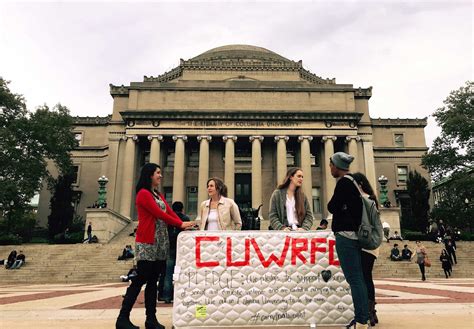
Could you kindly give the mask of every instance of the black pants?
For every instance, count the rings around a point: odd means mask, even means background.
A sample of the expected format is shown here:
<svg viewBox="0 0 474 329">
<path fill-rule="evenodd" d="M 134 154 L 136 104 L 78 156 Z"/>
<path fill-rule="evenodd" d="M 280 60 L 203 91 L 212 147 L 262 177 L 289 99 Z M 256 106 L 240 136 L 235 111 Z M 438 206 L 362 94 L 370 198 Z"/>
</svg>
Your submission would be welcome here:
<svg viewBox="0 0 474 329">
<path fill-rule="evenodd" d="M 448 278 L 448 276 L 451 276 L 451 269 L 443 269 L 445 274 L 446 278 Z"/>
<path fill-rule="evenodd" d="M 455 251 L 453 250 L 451 251 L 447 251 L 448 255 L 449 256 L 451 265 L 457 264 L 457 260 Z M 453 261 L 454 258 L 454 263 Z"/>
<path fill-rule="evenodd" d="M 166 261 L 137 261 L 137 276 L 133 278 L 131 283 L 126 292 L 122 305 L 119 316 L 128 318 L 132 308 L 140 292 L 143 285 L 146 284 L 145 293 L 145 305 L 147 317 L 151 316 L 155 316 L 156 312 L 157 286 L 157 282 L 160 274 L 166 267 Z"/>
<path fill-rule="evenodd" d="M 420 270 L 420 271 L 422 275 L 422 280 L 424 281 L 426 280 L 425 273 L 425 264 L 423 263 L 419 264 L 418 263 Z"/>
<path fill-rule="evenodd" d="M 361 258 L 362 268 L 365 284 L 366 282 L 368 296 L 368 300 L 371 301 L 375 301 L 375 290 L 372 275 L 373 268 L 376 257 L 373 255 L 369 253 L 362 251 L 361 254 Z"/>
</svg>

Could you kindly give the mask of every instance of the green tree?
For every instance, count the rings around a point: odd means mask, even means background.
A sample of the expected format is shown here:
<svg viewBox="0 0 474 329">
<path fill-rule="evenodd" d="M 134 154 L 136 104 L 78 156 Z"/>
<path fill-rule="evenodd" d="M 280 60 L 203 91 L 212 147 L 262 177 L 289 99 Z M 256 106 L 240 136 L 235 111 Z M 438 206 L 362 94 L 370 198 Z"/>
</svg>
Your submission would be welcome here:
<svg viewBox="0 0 474 329">
<path fill-rule="evenodd" d="M 437 221 L 442 220 L 449 225 L 454 227 L 456 226 L 463 229 L 468 229 L 472 234 L 473 230 L 474 207 L 470 206 L 470 204 L 474 198 L 474 189 L 471 187 L 474 186 L 474 176 L 472 174 L 468 176 L 462 175 L 462 179 L 455 176 L 444 181 L 441 187 L 441 195 L 438 202 L 435 205 L 431 213 L 432 218 Z M 468 204 L 464 203 L 467 198 Z"/>
<path fill-rule="evenodd" d="M 444 100 L 444 106 L 436 110 L 433 115 L 442 130 L 441 135 L 434 140 L 432 148 L 422 159 L 422 163 L 430 172 L 436 182 L 447 175 L 452 174 L 465 173 L 474 168 L 474 83 L 469 80 L 466 84 L 457 90 L 451 92 L 449 96 Z"/>
<path fill-rule="evenodd" d="M 434 140 L 432 148 L 422 159 L 423 166 L 429 170 L 436 183 L 440 185 L 441 197 L 430 215 L 435 219 L 441 219 L 454 226 L 454 225 L 464 228 L 469 228 L 472 233 L 473 210 L 471 205 L 473 201 L 474 181 L 473 175 L 474 169 L 474 82 L 468 81 L 465 85 L 454 91 L 444 100 L 444 106 L 436 110 L 433 115 L 442 130 L 441 135 Z M 463 201 L 467 199 L 469 201 L 467 205 Z"/>
<path fill-rule="evenodd" d="M 420 232 L 424 233 L 428 225 L 428 216 L 430 207 L 429 203 L 430 193 L 428 182 L 422 175 L 416 171 L 410 171 L 408 176 L 407 183 L 407 191 L 410 198 L 412 218 L 412 223 L 406 223 L 409 228 L 414 229 Z"/>
<path fill-rule="evenodd" d="M 72 119 L 67 108 L 59 104 L 51 109 L 45 105 L 38 108 L 32 113 L 27 110 L 23 96 L 11 92 L 8 86 L 9 82 L 0 77 L 0 202 L 4 208 L 13 203 L 16 210 L 26 209 L 29 202 L 34 195 L 40 188 L 43 180 L 49 180 L 51 176 L 47 169 L 47 159 L 52 160 L 61 174 L 67 174 L 71 169 L 70 151 L 77 145 L 72 132 Z"/>
</svg>

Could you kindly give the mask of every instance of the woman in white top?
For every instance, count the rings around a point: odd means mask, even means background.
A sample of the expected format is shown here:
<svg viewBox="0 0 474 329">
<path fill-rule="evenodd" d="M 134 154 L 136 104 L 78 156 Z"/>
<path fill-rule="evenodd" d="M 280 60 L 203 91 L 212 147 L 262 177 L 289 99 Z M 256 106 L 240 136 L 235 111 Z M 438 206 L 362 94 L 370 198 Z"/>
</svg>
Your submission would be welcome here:
<svg viewBox="0 0 474 329">
<path fill-rule="evenodd" d="M 201 220 L 200 229 L 212 231 L 219 230 L 240 230 L 242 225 L 239 209 L 236 203 L 231 199 L 227 198 L 227 188 L 221 179 L 216 177 L 210 178 L 207 183 L 207 188 L 209 199 L 201 203 L 199 214 L 197 221 Z"/>
<path fill-rule="evenodd" d="M 375 290 L 373 281 L 372 276 L 373 267 L 376 260 L 379 255 L 379 248 L 374 250 L 370 250 L 362 249 L 361 255 L 361 259 L 362 267 L 364 278 L 367 288 L 369 304 L 369 318 L 371 326 L 375 326 L 378 321 L 375 308 Z M 362 195 L 363 195 L 374 201 L 378 210 L 378 202 L 373 190 L 366 176 L 359 172 L 352 175 L 357 184 Z"/>
<path fill-rule="evenodd" d="M 276 230 L 284 230 L 288 231 L 295 230 L 310 230 L 313 222 L 313 217 L 308 200 L 302 190 L 303 178 L 303 171 L 299 168 L 291 168 L 288 171 L 284 180 L 273 193 L 270 200 L 269 219 L 270 217 L 270 228 Z"/>
</svg>

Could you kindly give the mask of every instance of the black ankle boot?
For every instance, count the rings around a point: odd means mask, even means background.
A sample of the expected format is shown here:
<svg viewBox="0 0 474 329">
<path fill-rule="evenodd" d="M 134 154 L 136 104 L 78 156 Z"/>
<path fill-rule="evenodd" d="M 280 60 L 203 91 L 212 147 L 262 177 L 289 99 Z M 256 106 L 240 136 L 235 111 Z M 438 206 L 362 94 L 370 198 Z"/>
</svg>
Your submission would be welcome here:
<svg viewBox="0 0 474 329">
<path fill-rule="evenodd" d="M 139 327 L 134 325 L 130 320 L 128 317 L 120 316 L 117 318 L 116 325 L 116 329 L 139 329 Z"/>
<path fill-rule="evenodd" d="M 146 319 L 145 324 L 145 328 L 148 329 L 165 329 L 165 326 L 161 325 L 156 318 L 156 316 L 147 316 Z"/>
</svg>

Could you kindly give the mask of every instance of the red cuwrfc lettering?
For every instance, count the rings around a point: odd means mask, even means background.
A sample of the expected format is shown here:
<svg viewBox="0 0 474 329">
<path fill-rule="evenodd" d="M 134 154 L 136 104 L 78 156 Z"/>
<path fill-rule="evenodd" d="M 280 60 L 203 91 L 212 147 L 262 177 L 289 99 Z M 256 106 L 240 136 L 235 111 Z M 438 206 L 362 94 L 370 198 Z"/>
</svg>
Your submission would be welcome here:
<svg viewBox="0 0 474 329">
<path fill-rule="evenodd" d="M 317 256 L 316 258 L 316 253 L 318 252 L 325 253 L 327 248 L 318 246 L 318 245 L 327 243 L 327 239 L 325 238 L 313 238 L 312 240 L 311 238 L 310 258 L 310 263 L 312 264 L 316 264 Z"/>
<path fill-rule="evenodd" d="M 198 268 L 205 267 L 214 267 L 219 265 L 219 261 L 214 261 L 202 262 L 201 259 L 201 243 L 202 241 L 209 242 L 219 241 L 219 237 L 215 236 L 196 236 L 196 250 L 195 248 L 196 256 L 196 265 Z"/>
<path fill-rule="evenodd" d="M 296 265 L 296 258 L 299 258 L 303 263 L 304 265 L 307 261 L 307 259 L 300 253 L 303 251 L 307 251 L 308 249 L 308 239 L 306 238 L 293 238 L 292 241 L 292 248 L 291 263 L 292 265 Z M 299 247 L 298 244 L 302 244 Z"/>
<path fill-rule="evenodd" d="M 226 261 L 227 259 L 226 265 L 229 266 L 248 266 L 250 263 L 250 241 L 249 239 L 245 239 L 245 251 L 244 260 L 242 261 L 237 261 L 233 262 L 232 259 L 232 238 L 228 237 L 227 238 L 227 243 L 226 241 L 227 246 L 226 251 Z"/>
<path fill-rule="evenodd" d="M 265 268 L 270 266 L 269 265 L 273 262 L 274 262 L 280 267 L 282 267 L 286 258 L 287 253 L 290 245 L 290 242 L 291 238 L 287 236 L 285 240 L 284 248 L 283 249 L 279 259 L 272 253 L 266 260 L 264 257 L 255 239 L 253 238 L 252 237 L 251 242 L 262 264 Z"/>
<path fill-rule="evenodd" d="M 340 264 L 339 260 L 335 260 L 334 257 L 335 240 L 329 240 L 329 265 L 332 265 L 339 266 Z"/>
</svg>

